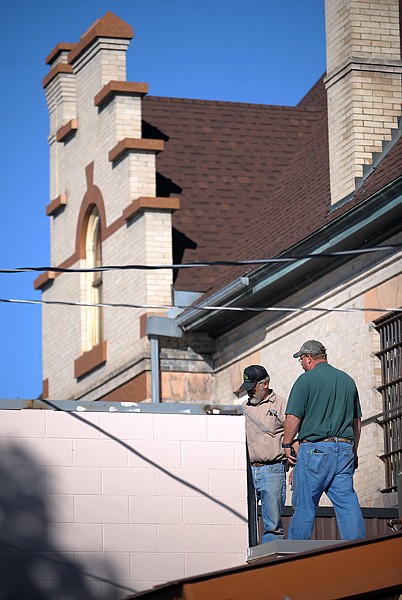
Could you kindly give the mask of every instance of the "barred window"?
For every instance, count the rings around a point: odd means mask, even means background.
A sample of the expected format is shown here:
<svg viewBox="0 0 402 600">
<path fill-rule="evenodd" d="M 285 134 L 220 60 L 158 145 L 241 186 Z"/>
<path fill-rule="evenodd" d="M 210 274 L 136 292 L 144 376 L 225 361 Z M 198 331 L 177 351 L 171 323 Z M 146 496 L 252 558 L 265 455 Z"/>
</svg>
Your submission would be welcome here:
<svg viewBox="0 0 402 600">
<path fill-rule="evenodd" d="M 401 470 L 402 438 L 402 404 L 401 399 L 402 393 L 402 312 L 392 312 L 376 320 L 374 325 L 380 336 L 380 351 L 376 354 L 381 362 L 381 370 L 382 384 L 378 388 L 382 396 L 383 406 L 383 411 L 377 421 L 381 426 L 384 434 L 384 454 L 380 457 L 385 465 L 386 488 L 382 490 L 383 493 L 397 491 L 397 477 Z"/>
</svg>

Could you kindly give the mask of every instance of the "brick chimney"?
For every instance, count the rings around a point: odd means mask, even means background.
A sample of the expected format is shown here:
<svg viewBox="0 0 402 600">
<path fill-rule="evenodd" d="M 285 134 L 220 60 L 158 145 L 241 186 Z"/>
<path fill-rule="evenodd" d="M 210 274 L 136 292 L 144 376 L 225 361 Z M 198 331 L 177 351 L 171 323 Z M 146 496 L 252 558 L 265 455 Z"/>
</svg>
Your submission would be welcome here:
<svg viewBox="0 0 402 600">
<path fill-rule="evenodd" d="M 326 0 L 327 62 L 326 84 L 328 108 L 331 205 L 345 199 L 355 191 L 356 179 L 363 176 L 363 166 L 372 164 L 374 154 L 382 151 L 384 142 L 391 140 L 393 130 L 398 128 L 398 120 L 401 115 L 401 77 L 402 71 L 399 4 L 401 0 Z"/>
<path fill-rule="evenodd" d="M 97 20 L 81 37 L 79 43 L 59 43 L 45 59 L 51 70 L 43 80 L 50 121 L 49 145 L 50 149 L 50 191 L 52 199 L 64 193 L 65 181 L 65 154 L 62 142 L 78 128 L 78 114 L 80 114 L 80 128 L 85 129 L 88 116 L 96 109 L 93 104 L 93 96 L 106 84 L 111 80 L 126 81 L 126 51 L 133 36 L 133 28 L 109 11 L 105 16 Z M 139 135 L 141 124 L 137 118 L 136 129 Z"/>
</svg>

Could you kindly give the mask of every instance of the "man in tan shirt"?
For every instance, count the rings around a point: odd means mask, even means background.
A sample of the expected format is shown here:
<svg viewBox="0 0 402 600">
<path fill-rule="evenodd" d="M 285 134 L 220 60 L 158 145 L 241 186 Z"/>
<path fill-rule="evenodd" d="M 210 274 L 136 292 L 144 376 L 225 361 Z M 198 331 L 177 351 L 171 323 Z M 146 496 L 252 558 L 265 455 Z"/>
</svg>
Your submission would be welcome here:
<svg viewBox="0 0 402 600">
<path fill-rule="evenodd" d="M 245 418 L 246 438 L 256 496 L 261 502 L 263 525 L 262 543 L 273 541 L 284 538 L 283 525 L 281 515 L 285 503 L 286 493 L 286 474 L 287 462 L 282 446 L 286 406 L 287 400 L 277 395 L 269 386 L 271 377 L 262 365 L 251 365 L 244 370 L 243 377 L 243 382 L 239 389 L 247 391 L 248 397 L 246 401 L 241 404 Z"/>
</svg>

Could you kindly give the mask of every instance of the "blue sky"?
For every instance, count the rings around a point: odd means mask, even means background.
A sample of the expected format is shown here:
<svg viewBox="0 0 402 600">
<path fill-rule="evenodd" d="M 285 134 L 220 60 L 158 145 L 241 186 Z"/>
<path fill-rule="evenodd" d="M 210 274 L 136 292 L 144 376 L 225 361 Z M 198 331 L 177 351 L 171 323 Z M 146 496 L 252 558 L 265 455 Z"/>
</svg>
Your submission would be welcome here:
<svg viewBox="0 0 402 600">
<path fill-rule="evenodd" d="M 134 27 L 134 36 L 127 53 L 127 80 L 149 83 L 149 95 L 295 106 L 325 71 L 325 35 L 324 0 L 71 0 L 67 3 L 50 0 L 3 0 L 0 9 L 0 75 L 2 83 L 0 102 L 2 121 L 1 133 L 0 224 L 0 269 L 49 266 L 49 222 L 44 210 L 49 201 L 48 114 L 41 81 L 48 71 L 45 58 L 58 42 L 76 42 L 96 19 L 111 11 Z M 0 366 L 0 398 L 36 398 L 42 390 L 41 355 L 41 306 L 0 302 Z M 40 293 L 32 289 L 36 274 L 0 274 L 0 299 L 40 300 Z M 74 308 L 60 307 L 60 316 Z"/>
</svg>

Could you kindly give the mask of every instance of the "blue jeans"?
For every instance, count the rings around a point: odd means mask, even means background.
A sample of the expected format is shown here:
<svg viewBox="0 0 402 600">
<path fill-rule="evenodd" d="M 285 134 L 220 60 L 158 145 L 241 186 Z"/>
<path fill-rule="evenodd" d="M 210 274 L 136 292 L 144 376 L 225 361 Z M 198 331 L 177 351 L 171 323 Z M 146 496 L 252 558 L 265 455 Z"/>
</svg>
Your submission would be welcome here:
<svg viewBox="0 0 402 600">
<path fill-rule="evenodd" d="M 257 499 L 261 501 L 261 507 L 263 523 L 263 528 L 262 543 L 268 542 L 284 538 L 284 533 L 281 515 L 285 503 L 286 495 L 286 482 L 285 467 L 283 463 L 276 463 L 259 467 L 252 466 L 252 472 L 254 487 Z"/>
<path fill-rule="evenodd" d="M 340 536 L 344 540 L 352 540 L 362 538 L 366 535 L 364 522 L 356 493 L 353 487 L 354 461 L 353 445 L 343 442 L 320 442 L 312 443 L 306 442 L 300 444 L 294 474 L 292 503 L 295 510 L 289 528 L 289 539 L 295 540 L 310 539 L 314 525 L 316 510 L 321 496 L 325 492 L 333 504 Z"/>
</svg>

